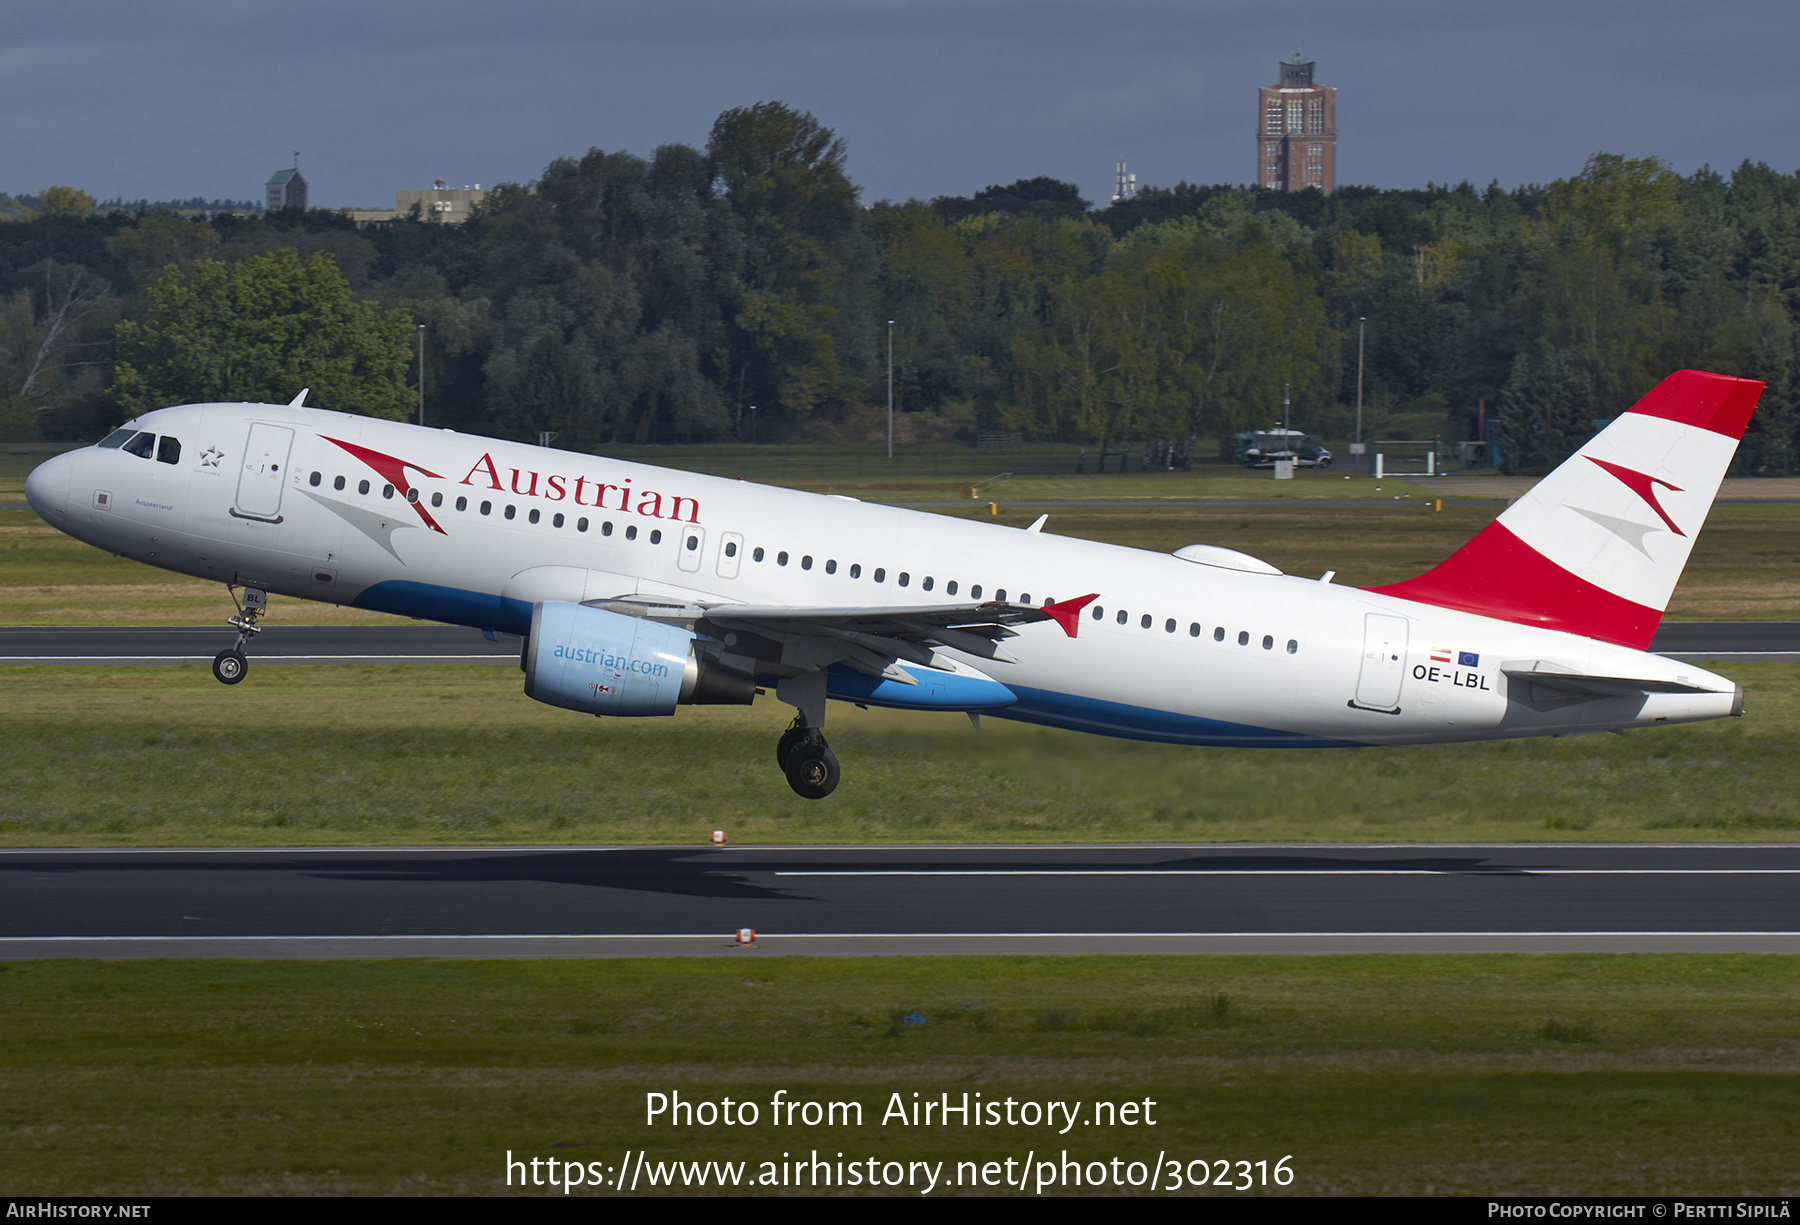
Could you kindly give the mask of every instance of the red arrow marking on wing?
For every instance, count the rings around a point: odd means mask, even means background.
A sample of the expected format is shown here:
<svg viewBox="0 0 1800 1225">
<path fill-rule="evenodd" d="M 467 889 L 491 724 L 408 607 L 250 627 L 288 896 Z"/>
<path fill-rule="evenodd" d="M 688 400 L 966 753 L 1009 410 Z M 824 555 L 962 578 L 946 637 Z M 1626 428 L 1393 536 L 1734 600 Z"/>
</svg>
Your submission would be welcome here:
<svg viewBox="0 0 1800 1225">
<path fill-rule="evenodd" d="M 1677 536 L 1686 535 L 1659 504 L 1654 486 L 1661 485 L 1674 492 L 1684 491 L 1666 481 L 1590 456 L 1591 461 L 1618 479 L 1646 502 L 1661 518 Z"/>
<path fill-rule="evenodd" d="M 410 467 L 429 477 L 442 479 L 438 474 L 393 456 L 327 436 L 320 436 L 338 446 L 376 471 L 387 484 L 391 484 L 405 496 L 412 492 L 412 487 L 405 474 L 405 469 Z M 409 502 L 427 526 L 441 534 L 448 535 L 441 526 L 431 517 L 423 504 L 408 498 Z"/>
<path fill-rule="evenodd" d="M 1098 593 L 1093 593 L 1079 598 L 1045 605 L 1042 610 L 1051 616 L 1063 629 L 1066 635 L 1072 638 L 1076 637 L 1079 624 L 1079 617 L 1082 609 L 1098 598 Z"/>
</svg>

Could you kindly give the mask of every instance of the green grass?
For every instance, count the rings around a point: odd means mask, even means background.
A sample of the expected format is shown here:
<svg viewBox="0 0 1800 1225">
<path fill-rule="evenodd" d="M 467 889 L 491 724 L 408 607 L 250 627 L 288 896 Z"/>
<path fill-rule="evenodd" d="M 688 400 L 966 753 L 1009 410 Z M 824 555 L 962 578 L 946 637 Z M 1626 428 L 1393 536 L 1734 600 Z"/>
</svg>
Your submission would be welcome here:
<svg viewBox="0 0 1800 1225">
<path fill-rule="evenodd" d="M 517 672 L 505 667 L 261 667 L 240 687 L 219 687 L 205 668 L 7 668 L 7 753 L 0 756 L 0 843 L 12 845 L 455 843 L 686 843 L 724 826 L 735 842 L 1411 840 L 1791 840 L 1800 829 L 1800 664 L 1724 665 L 1748 690 L 1747 717 L 1608 736 L 1382 749 L 1318 750 L 1197 749 L 1109 739 L 986 719 L 978 736 L 962 716 L 833 707 L 829 729 L 845 780 L 826 802 L 798 800 L 777 774 L 771 747 L 791 712 L 766 697 L 750 708 L 687 708 L 671 719 L 597 720 L 527 700 Z"/>
<path fill-rule="evenodd" d="M 0 965 L 0 1134 L 7 1194 L 502 1193 L 505 1155 L 617 1164 L 628 1147 L 663 1160 L 779 1160 L 782 1154 L 941 1161 L 1040 1158 L 1270 1160 L 1291 1154 L 1296 1194 L 1793 1194 L 1800 1154 L 1792 1110 L 1800 1075 L 1800 977 L 1785 957 L 1713 956 L 768 959 L 749 953 L 724 959 L 613 961 L 252 963 L 223 961 L 37 962 Z M 1045 1101 L 1153 1101 L 1155 1125 L 1074 1127 L 906 1128 L 880 1121 L 892 1093 Z M 684 1098 L 759 1102 L 756 1127 L 646 1125 L 646 1093 L 680 1091 Z M 861 1102 L 862 1126 L 770 1127 L 766 1104 L 779 1088 L 795 1099 Z"/>
</svg>

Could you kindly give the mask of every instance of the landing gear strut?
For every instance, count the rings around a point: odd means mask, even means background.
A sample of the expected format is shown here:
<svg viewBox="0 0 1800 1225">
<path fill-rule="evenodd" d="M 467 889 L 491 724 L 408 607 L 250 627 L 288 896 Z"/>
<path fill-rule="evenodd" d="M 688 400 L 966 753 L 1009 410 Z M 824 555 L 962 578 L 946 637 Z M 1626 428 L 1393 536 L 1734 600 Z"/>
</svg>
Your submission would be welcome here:
<svg viewBox="0 0 1800 1225">
<path fill-rule="evenodd" d="M 240 682 L 248 672 L 248 661 L 243 649 L 262 628 L 257 622 L 266 610 L 266 594 L 260 589 L 246 588 L 238 614 L 226 621 L 239 631 L 235 645 L 220 652 L 214 657 L 212 668 L 215 678 L 221 683 L 230 685 Z M 235 589 L 227 586 L 236 605 L 237 601 Z"/>
</svg>

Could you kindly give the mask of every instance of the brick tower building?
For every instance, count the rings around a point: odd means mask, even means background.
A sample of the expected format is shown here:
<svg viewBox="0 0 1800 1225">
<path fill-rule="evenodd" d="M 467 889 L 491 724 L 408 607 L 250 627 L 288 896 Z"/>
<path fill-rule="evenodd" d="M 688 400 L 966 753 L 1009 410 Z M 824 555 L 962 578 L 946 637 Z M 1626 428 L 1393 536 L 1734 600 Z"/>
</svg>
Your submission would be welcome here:
<svg viewBox="0 0 1800 1225">
<path fill-rule="evenodd" d="M 1300 62 L 1298 52 L 1294 62 L 1282 62 L 1280 84 L 1259 88 L 1257 137 L 1258 172 L 1254 182 L 1265 189 L 1297 191 L 1313 186 L 1328 194 L 1335 189 L 1335 87 L 1314 84 L 1314 62 Z"/>
</svg>

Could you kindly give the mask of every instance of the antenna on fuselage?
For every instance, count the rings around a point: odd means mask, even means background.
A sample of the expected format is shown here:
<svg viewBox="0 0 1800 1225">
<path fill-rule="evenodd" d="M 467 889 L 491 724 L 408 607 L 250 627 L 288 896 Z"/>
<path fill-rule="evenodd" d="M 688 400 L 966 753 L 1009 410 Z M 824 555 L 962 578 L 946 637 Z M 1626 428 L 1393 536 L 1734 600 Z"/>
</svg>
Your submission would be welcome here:
<svg viewBox="0 0 1800 1225">
<path fill-rule="evenodd" d="M 302 407 L 310 388 L 302 388 L 300 391 L 289 404 L 288 407 Z"/>
</svg>

